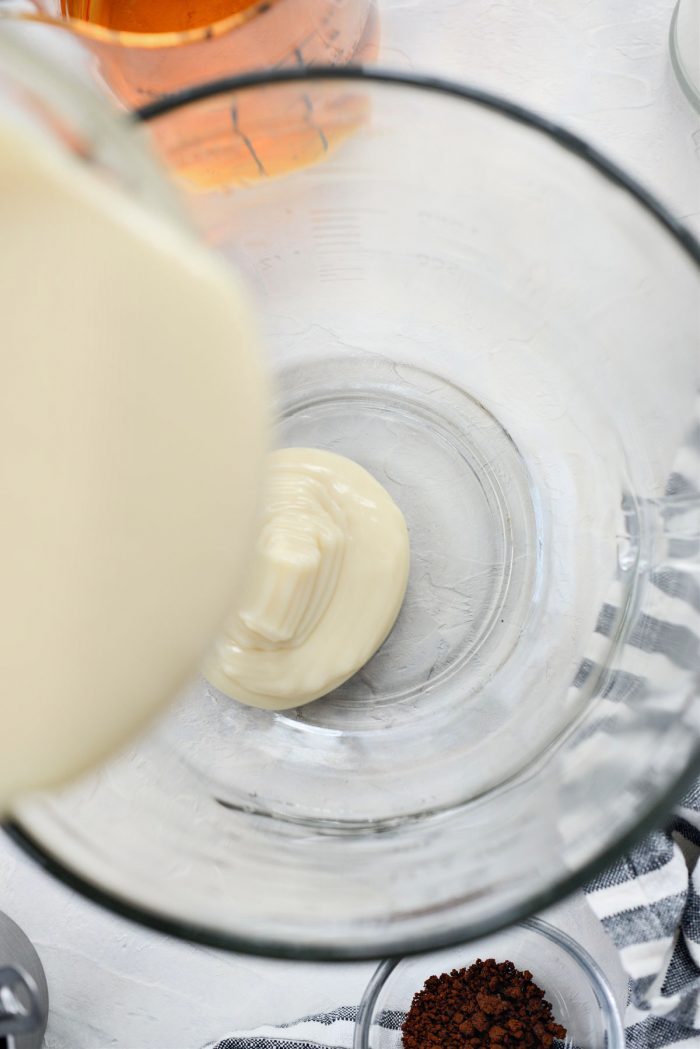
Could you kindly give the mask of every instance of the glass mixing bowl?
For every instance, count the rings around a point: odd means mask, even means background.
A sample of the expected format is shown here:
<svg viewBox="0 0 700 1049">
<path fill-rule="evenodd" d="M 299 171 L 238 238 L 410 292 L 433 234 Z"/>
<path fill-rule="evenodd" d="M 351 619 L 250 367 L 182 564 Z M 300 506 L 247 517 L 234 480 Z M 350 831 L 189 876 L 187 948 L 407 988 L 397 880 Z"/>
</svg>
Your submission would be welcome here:
<svg viewBox="0 0 700 1049">
<path fill-rule="evenodd" d="M 402 1049 L 401 1026 L 415 995 L 430 976 L 470 966 L 478 959 L 494 958 L 497 962 L 512 961 L 517 969 L 530 971 L 536 984 L 544 990 L 546 1000 L 550 1002 L 555 1020 L 567 1029 L 567 1039 L 556 1043 L 558 1049 L 625 1049 L 624 1031 L 612 989 L 601 969 L 587 952 L 569 936 L 541 919 L 532 919 L 507 931 L 469 945 L 462 945 L 438 952 L 380 964 L 366 990 L 359 1008 L 353 1044 L 354 1049 Z"/>
<path fill-rule="evenodd" d="M 8 830 L 48 868 L 101 902 L 157 928 L 217 946 L 286 956 L 355 958 L 409 952 L 477 937 L 529 914 L 587 879 L 651 823 L 697 770 L 700 753 L 699 645 L 700 447 L 698 413 L 700 250 L 690 234 L 640 187 L 578 138 L 513 104 L 472 89 L 400 74 L 330 69 L 263 74 L 202 85 L 140 111 L 157 149 L 215 172 L 222 156 L 232 180 L 190 181 L 186 163 L 175 163 L 184 208 L 207 240 L 246 275 L 259 305 L 278 393 L 278 444 L 326 447 L 358 461 L 384 484 L 407 517 L 413 556 L 407 597 L 396 627 L 371 663 L 335 693 L 301 709 L 277 713 L 244 707 L 196 680 L 156 729 L 103 770 L 60 792 L 24 799 Z M 304 143 L 304 166 L 278 163 L 290 144 Z M 210 129 L 224 104 L 232 116 L 224 137 Z"/>
</svg>

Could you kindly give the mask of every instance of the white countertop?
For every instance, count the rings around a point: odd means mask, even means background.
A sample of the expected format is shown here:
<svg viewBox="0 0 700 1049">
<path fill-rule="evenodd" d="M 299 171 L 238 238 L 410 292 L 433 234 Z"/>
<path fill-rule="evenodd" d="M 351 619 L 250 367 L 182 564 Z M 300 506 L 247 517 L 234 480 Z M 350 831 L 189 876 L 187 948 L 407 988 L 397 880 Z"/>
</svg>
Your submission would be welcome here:
<svg viewBox="0 0 700 1049">
<path fill-rule="evenodd" d="M 569 125 L 631 171 L 700 234 L 700 122 L 675 80 L 668 53 L 668 33 L 674 0 L 379 0 L 383 11 L 384 65 L 442 73 L 506 94 Z M 328 1007 L 358 1002 L 373 965 L 313 965 L 252 959 L 180 943 L 127 923 L 82 900 L 32 866 L 10 842 L 0 836 L 0 907 L 22 926 L 34 942 L 46 969 L 52 1001 L 46 1049 L 194 1049 L 234 1028 L 279 1022 Z M 550 919 L 580 939 L 606 970 L 624 1000 L 625 983 L 610 944 L 579 898 L 550 913 Z"/>
<path fill-rule="evenodd" d="M 445 75 L 506 95 L 567 125 L 635 175 L 695 231 L 700 231 L 700 116 L 694 111 L 676 80 L 669 56 L 669 31 L 675 0 L 379 0 L 383 15 L 384 64 Z"/>
<path fill-rule="evenodd" d="M 343 1004 L 357 1004 L 375 966 L 371 963 L 343 964 L 305 964 L 251 958 L 182 943 L 131 924 L 82 899 L 35 867 L 10 841 L 0 835 L 0 907 L 25 930 L 38 951 L 45 969 L 50 992 L 50 1015 L 45 1044 L 50 1049 L 196 1049 L 230 1031 L 281 1022 Z M 580 896 L 548 912 L 546 918 L 575 937 L 593 955 L 611 980 L 621 1009 L 626 1003 L 627 982 L 610 941 Z"/>
</svg>

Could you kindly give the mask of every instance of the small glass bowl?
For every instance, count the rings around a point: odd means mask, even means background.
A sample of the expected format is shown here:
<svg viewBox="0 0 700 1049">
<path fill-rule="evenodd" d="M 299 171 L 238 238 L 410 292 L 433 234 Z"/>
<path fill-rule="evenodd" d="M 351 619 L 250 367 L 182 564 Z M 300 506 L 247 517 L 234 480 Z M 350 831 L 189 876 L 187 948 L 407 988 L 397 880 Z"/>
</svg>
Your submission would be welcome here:
<svg viewBox="0 0 700 1049">
<path fill-rule="evenodd" d="M 529 970 L 552 1006 L 555 1019 L 567 1029 L 567 1039 L 556 1046 L 572 1049 L 625 1049 L 624 1031 L 611 986 L 593 958 L 571 937 L 541 919 L 531 919 L 503 932 L 476 942 L 436 952 L 381 963 L 367 986 L 360 1005 L 352 1049 L 402 1049 L 401 1025 L 415 995 L 430 976 L 469 966 L 478 959 L 494 958 L 498 963 L 510 959 L 519 970 Z"/>
</svg>

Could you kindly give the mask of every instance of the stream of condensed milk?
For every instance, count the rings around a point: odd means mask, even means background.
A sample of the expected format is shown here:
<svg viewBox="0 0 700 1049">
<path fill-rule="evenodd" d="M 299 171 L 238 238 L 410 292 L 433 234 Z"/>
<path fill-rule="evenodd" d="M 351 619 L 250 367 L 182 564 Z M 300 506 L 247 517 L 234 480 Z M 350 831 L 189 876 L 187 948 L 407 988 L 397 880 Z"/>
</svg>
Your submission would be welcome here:
<svg viewBox="0 0 700 1049">
<path fill-rule="evenodd" d="M 0 720 L 4 741 L 0 773 L 0 811 L 21 791 L 56 784 L 108 754 L 172 696 L 199 661 L 237 591 L 239 573 L 254 540 L 259 487 L 267 445 L 267 398 L 255 326 L 234 274 L 183 231 L 164 223 L 30 129 L 0 121 L 0 482 Z"/>
</svg>

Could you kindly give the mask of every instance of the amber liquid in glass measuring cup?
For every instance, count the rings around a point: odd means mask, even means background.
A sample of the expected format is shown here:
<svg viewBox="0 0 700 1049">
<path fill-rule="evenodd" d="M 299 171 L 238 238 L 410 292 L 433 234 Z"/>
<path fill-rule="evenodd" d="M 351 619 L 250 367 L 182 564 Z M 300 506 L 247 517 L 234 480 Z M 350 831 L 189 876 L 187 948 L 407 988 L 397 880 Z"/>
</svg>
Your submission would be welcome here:
<svg viewBox="0 0 700 1049">
<path fill-rule="evenodd" d="M 99 76 L 119 101 L 131 109 L 207 80 L 242 74 L 260 68 L 326 64 L 337 65 L 374 60 L 379 47 L 379 24 L 373 0 L 60 0 L 62 17 L 85 28 L 79 33 L 96 55 Z M 334 101 L 307 86 L 299 89 L 298 108 L 303 118 L 295 123 L 296 131 L 265 122 L 271 98 L 245 98 L 232 110 L 226 97 L 210 99 L 196 111 L 187 111 L 158 126 L 153 144 L 170 169 L 205 191 L 253 182 L 322 161 L 325 153 L 354 130 L 365 118 L 365 107 L 344 88 L 338 88 Z"/>
<path fill-rule="evenodd" d="M 257 0 L 150 0 L 146 3 L 141 0 L 61 0 L 61 9 L 64 16 L 78 19 L 118 31 L 144 33 L 181 32 L 213 24 L 254 5 Z"/>
</svg>

